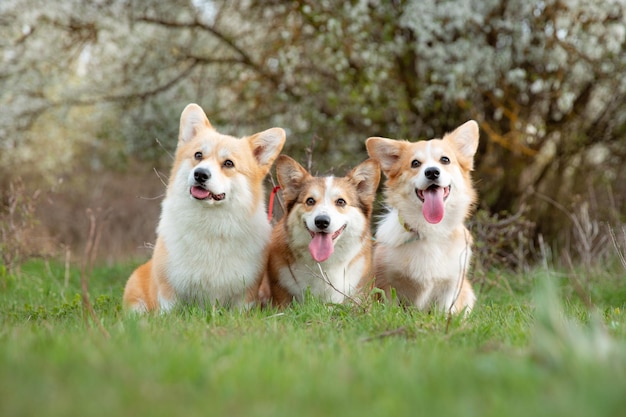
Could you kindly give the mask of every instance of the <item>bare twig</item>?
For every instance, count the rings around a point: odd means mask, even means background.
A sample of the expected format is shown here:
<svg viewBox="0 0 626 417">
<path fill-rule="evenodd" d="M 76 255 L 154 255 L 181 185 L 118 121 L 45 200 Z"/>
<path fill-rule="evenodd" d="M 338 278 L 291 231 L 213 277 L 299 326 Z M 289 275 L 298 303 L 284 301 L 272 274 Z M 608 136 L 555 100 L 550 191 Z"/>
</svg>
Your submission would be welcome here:
<svg viewBox="0 0 626 417">
<path fill-rule="evenodd" d="M 102 95 L 104 96 L 85 99 L 76 98 L 72 99 L 65 99 L 50 103 L 49 107 L 59 107 L 68 105 L 75 106 L 86 106 L 98 104 L 102 102 L 125 102 L 129 100 L 138 99 L 144 100 L 164 92 L 170 89 L 189 76 L 189 75 L 200 63 L 194 59 L 190 59 L 188 65 L 171 79 L 164 83 L 143 91 L 133 92 L 126 94 Z"/>
<path fill-rule="evenodd" d="M 626 260 L 624 248 L 620 247 L 620 245 L 617 239 L 617 237 L 612 227 L 609 226 L 609 231 L 613 245 L 615 248 L 621 263 L 624 268 L 626 269 Z M 623 230 L 625 238 L 626 238 L 626 229 L 624 230 Z"/>
<path fill-rule="evenodd" d="M 463 252 L 462 258 L 460 259 L 461 263 L 461 270 L 459 275 L 459 279 L 457 284 L 456 293 L 454 298 L 448 309 L 445 333 L 447 334 L 452 320 L 453 312 L 454 307 L 461 293 L 467 271 L 469 267 L 470 258 L 471 254 L 471 243 L 469 237 L 469 231 L 466 231 L 465 236 L 465 249 Z"/>
<path fill-rule="evenodd" d="M 319 269 L 321 277 L 321 279 L 333 289 L 333 290 L 342 295 L 347 299 L 354 303 L 357 306 L 364 309 L 363 304 L 353 297 L 336 288 L 327 275 L 323 269 L 321 264 L 318 261 L 317 265 Z"/>
<path fill-rule="evenodd" d="M 308 172 L 312 172 L 313 158 L 314 151 L 316 142 L 318 138 L 317 135 L 312 135 L 310 145 L 305 148 L 305 153 L 307 160 L 307 167 L 306 167 Z"/>
<path fill-rule="evenodd" d="M 146 197 L 140 196 L 137 198 L 144 200 L 152 201 L 159 200 L 165 196 L 165 194 L 164 193 L 153 197 Z"/>
<path fill-rule="evenodd" d="M 155 138 L 155 140 L 161 149 L 169 156 L 171 160 L 174 160 L 175 158 L 173 154 L 166 149 L 158 138 Z M 155 170 L 156 172 L 156 169 Z"/>
<path fill-rule="evenodd" d="M 394 329 L 388 330 L 373 336 L 367 337 L 361 339 L 361 342 L 369 342 L 375 340 L 381 339 L 394 336 L 401 336 L 406 334 L 406 327 L 403 327 L 405 326 Z"/>
<path fill-rule="evenodd" d="M 598 223 L 590 218 L 587 204 L 582 204 L 578 215 L 571 213 L 565 206 L 546 195 L 534 190 L 534 194 L 541 199 L 549 203 L 565 214 L 570 220 L 574 227 L 575 237 L 577 237 L 576 242 L 581 246 L 576 246 L 578 253 L 586 267 L 591 267 L 595 255 L 601 252 L 607 240 L 606 236 L 600 233 L 600 229 Z"/>
<path fill-rule="evenodd" d="M 89 317 L 96 323 L 103 336 L 108 339 L 110 335 L 104 327 L 98 317 L 90 301 L 88 290 L 88 282 L 93 270 L 93 266 L 101 234 L 102 226 L 97 224 L 96 217 L 91 209 L 87 209 L 87 213 L 90 223 L 90 228 L 84 255 L 83 263 L 81 269 L 81 294 L 83 310 L 83 318 L 87 329 L 91 328 L 89 321 Z"/>
<path fill-rule="evenodd" d="M 583 303 L 584 303 L 588 310 L 592 310 L 596 308 L 592 301 L 590 292 L 585 289 L 582 284 L 576 273 L 571 259 L 569 255 L 566 257 L 570 271 L 571 272 L 567 275 L 572 286 L 574 290 Z"/>
<path fill-rule="evenodd" d="M 70 245 L 66 245 L 65 250 L 65 261 L 64 282 L 64 287 L 68 289 L 70 277 L 70 266 L 71 250 L 69 246 Z"/>
</svg>

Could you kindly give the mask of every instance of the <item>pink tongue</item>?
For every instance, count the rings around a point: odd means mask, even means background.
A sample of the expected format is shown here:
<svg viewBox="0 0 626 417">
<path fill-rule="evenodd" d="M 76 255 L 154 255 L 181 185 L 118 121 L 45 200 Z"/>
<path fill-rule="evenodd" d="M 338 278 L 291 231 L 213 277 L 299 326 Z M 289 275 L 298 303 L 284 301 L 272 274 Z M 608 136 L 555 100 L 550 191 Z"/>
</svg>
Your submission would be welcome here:
<svg viewBox="0 0 626 417">
<path fill-rule="evenodd" d="M 424 217 L 429 223 L 434 224 L 438 223 L 442 220 L 444 213 L 444 190 L 441 186 L 436 188 L 428 189 L 423 191 L 424 202 L 423 207 L 423 213 Z"/>
<path fill-rule="evenodd" d="M 314 236 L 309 245 L 309 250 L 312 256 L 316 262 L 323 262 L 329 258 L 333 252 L 334 248 L 331 234 L 323 233 L 315 233 Z"/>
<path fill-rule="evenodd" d="M 191 193 L 193 197 L 199 199 L 203 199 L 207 198 L 210 194 L 210 192 L 202 187 L 195 186 L 191 188 Z"/>
</svg>

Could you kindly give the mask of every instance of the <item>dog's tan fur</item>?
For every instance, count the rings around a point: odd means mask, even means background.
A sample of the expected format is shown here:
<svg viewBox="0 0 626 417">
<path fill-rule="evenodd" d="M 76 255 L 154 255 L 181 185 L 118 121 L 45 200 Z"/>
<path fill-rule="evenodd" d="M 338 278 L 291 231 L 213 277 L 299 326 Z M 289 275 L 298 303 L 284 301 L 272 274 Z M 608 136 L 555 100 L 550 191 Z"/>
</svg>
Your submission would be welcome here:
<svg viewBox="0 0 626 417">
<path fill-rule="evenodd" d="M 369 138 L 366 143 L 369 155 L 380 162 L 386 178 L 385 199 L 388 209 L 377 229 L 374 261 L 376 272 L 376 285 L 384 291 L 389 299 L 393 287 L 401 301 L 427 311 L 434 307 L 447 311 L 468 313 L 473 308 L 476 298 L 467 276 L 471 255 L 472 238 L 464 223 L 470 214 L 476 199 L 476 193 L 472 185 L 470 173 L 473 168 L 473 158 L 478 146 L 479 133 L 477 122 L 469 121 L 441 139 L 412 142 L 381 138 Z M 432 203 L 441 209 L 434 215 L 425 206 L 424 194 L 428 194 L 429 187 L 433 189 L 442 189 L 443 203 Z M 437 172 L 436 184 L 425 177 L 427 169 L 432 177 Z"/>
<path fill-rule="evenodd" d="M 246 306 L 255 301 L 265 265 L 271 228 L 266 217 L 263 188 L 263 181 L 285 141 L 284 129 L 274 128 L 240 139 L 218 133 L 212 126 L 201 108 L 193 103 L 186 107 L 181 116 L 178 145 L 157 232 L 158 236 L 151 260 L 137 268 L 127 281 L 122 302 L 127 309 L 139 312 L 158 310 L 168 311 L 178 302 Z M 201 169 L 205 176 L 199 175 Z"/>
<path fill-rule="evenodd" d="M 285 306 L 295 299 L 301 301 L 306 291 L 326 301 L 341 302 L 347 297 L 355 297 L 368 281 L 372 281 L 372 248 L 370 224 L 373 203 L 380 178 L 379 164 L 373 160 L 367 160 L 356 167 L 345 177 L 313 177 L 293 159 L 283 155 L 277 160 L 276 167 L 278 180 L 282 188 L 287 212 L 273 230 L 269 251 L 268 276 L 274 305 Z M 345 224 L 345 228 L 334 241 L 334 251 L 329 258 L 318 263 L 308 249 L 316 228 L 314 216 L 327 215 L 330 222 L 328 234 L 332 235 Z"/>
</svg>

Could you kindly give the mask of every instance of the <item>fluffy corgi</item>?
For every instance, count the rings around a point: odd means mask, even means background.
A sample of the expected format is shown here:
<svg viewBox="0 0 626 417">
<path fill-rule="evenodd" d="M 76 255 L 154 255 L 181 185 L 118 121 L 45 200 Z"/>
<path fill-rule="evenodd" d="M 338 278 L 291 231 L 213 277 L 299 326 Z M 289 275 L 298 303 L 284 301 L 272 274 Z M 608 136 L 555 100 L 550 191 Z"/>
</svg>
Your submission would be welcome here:
<svg viewBox="0 0 626 417">
<path fill-rule="evenodd" d="M 282 128 L 274 128 L 240 139 L 218 133 L 212 126 L 203 110 L 197 104 L 189 104 L 181 114 L 177 149 L 157 230 L 157 239 L 151 260 L 136 269 L 127 282 L 123 298 L 124 307 L 132 311 L 143 312 L 157 310 L 165 312 L 178 303 L 216 304 L 240 307 L 246 307 L 255 301 L 259 285 L 264 272 L 271 227 L 267 219 L 262 183 L 283 146 L 286 134 Z"/>
<path fill-rule="evenodd" d="M 374 255 L 377 287 L 383 289 L 389 299 L 393 287 L 400 301 L 426 311 L 435 308 L 456 313 L 464 311 L 467 315 L 474 306 L 476 298 L 471 285 L 467 278 L 467 271 L 470 263 L 472 238 L 464 224 L 476 199 L 476 193 L 472 185 L 470 174 L 473 168 L 473 159 L 478 146 L 479 130 L 476 121 L 468 121 L 441 139 L 414 142 L 372 137 L 366 141 L 368 154 L 379 162 L 386 177 L 385 190 L 385 203 L 389 208 L 378 225 Z"/>
<path fill-rule="evenodd" d="M 380 179 L 380 168 L 377 162 L 370 159 L 357 166 L 345 177 L 314 177 L 292 158 L 281 154 L 276 163 L 277 178 L 282 190 L 287 212 L 273 230 L 269 249 L 268 272 L 272 301 L 275 306 L 284 306 L 295 300 L 301 301 L 307 291 L 327 302 L 341 303 L 347 297 L 352 298 L 369 282 L 373 282 L 372 257 L 372 245 L 370 222 L 376 192 Z"/>
</svg>

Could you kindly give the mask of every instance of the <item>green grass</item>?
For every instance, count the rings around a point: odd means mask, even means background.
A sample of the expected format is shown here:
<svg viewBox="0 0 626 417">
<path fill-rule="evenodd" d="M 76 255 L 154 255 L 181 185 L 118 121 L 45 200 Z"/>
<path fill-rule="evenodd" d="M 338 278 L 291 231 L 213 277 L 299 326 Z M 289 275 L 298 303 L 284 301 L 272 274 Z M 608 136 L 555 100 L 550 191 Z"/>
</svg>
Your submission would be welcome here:
<svg viewBox="0 0 626 417">
<path fill-rule="evenodd" d="M 269 310 L 242 313 L 218 309 L 203 311 L 193 307 L 182 308 L 166 316 L 126 317 L 120 306 L 123 283 L 133 267 L 97 268 L 90 279 L 90 296 L 99 317 L 110 336 L 106 339 L 96 327 L 88 328 L 83 320 L 78 271 L 72 270 L 66 286 L 64 268 L 55 264 L 32 262 L 23 266 L 19 277 L 0 272 L 0 416 L 108 416 L 112 415 L 153 416 L 328 416 L 458 415 L 472 416 L 619 416 L 626 407 L 626 296 L 623 273 L 594 272 L 585 276 L 585 285 L 598 309 L 592 312 L 579 300 L 567 274 L 538 270 L 528 274 L 504 274 L 513 291 L 494 285 L 484 286 L 476 309 L 467 321 L 449 320 L 444 316 L 379 304 L 329 306 L 312 299 L 281 312 Z"/>
</svg>

